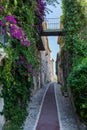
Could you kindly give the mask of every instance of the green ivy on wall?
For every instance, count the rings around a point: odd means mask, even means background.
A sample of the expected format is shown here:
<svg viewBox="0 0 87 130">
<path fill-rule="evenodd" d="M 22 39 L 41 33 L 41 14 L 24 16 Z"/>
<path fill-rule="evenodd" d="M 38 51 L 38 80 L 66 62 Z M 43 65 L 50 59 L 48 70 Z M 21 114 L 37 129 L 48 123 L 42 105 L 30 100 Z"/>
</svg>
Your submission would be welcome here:
<svg viewBox="0 0 87 130">
<path fill-rule="evenodd" d="M 66 82 L 67 86 L 71 87 L 72 92 L 74 96 L 74 99 L 78 114 L 86 121 L 87 121 L 87 114 L 84 112 L 87 111 L 87 107 L 86 106 L 87 102 L 86 98 L 85 93 L 87 86 L 85 89 L 84 85 L 86 80 L 85 81 L 86 75 L 86 70 L 83 71 L 83 70 L 83 68 L 86 69 L 82 63 L 81 63 L 83 59 L 87 57 L 87 44 L 86 35 L 87 19 L 86 15 L 87 3 L 85 0 L 81 1 L 82 0 L 62 0 L 63 18 L 63 24 L 65 33 L 64 40 L 63 38 L 64 44 L 63 51 L 66 51 L 67 53 L 67 67 L 65 68 L 67 73 L 67 76 L 66 81 L 68 78 L 68 82 Z M 84 100 L 83 102 L 81 98 L 84 98 Z M 84 106 L 85 106 L 85 108 L 81 107 Z M 86 63 L 85 61 L 85 65 L 86 67 Z M 83 72 L 82 74 L 81 72 L 82 70 Z M 72 88 L 73 85 L 73 90 Z M 83 92 L 84 94 L 81 93 Z M 81 65 L 81 69 L 80 67 Z M 79 78 L 80 76 L 80 80 Z M 78 88 L 78 92 L 77 90 Z"/>
<path fill-rule="evenodd" d="M 6 29 L 8 37 L 8 46 L 1 45 L 0 47 L 3 47 L 7 56 L 4 58 L 3 65 L 0 72 L 1 72 L 0 81 L 3 85 L 2 95 L 1 95 L 4 99 L 4 108 L 1 114 L 5 114 L 4 115 L 6 119 L 6 122 L 4 127 L 3 130 L 11 130 L 9 129 L 19 130 L 23 123 L 26 117 L 27 113 L 27 101 L 30 100 L 31 92 L 31 90 L 33 86 L 33 79 L 34 71 L 37 70 L 38 70 L 39 66 L 40 63 L 39 58 L 37 51 L 36 42 L 37 44 L 38 40 L 40 37 L 37 31 L 37 25 L 38 21 L 40 18 L 36 16 L 36 15 L 38 4 L 36 0 L 31 1 L 27 0 L 25 1 L 21 0 L 21 2 L 17 0 L 11 1 L 6 2 L 6 0 L 3 0 L 0 4 L 1 8 L 2 6 L 2 11 L 0 17 L 0 26 L 4 27 L 5 28 L 6 26 Z M 19 35 L 22 35 L 24 39 L 21 40 L 21 36 L 20 38 L 16 36 L 18 27 L 21 31 L 22 29 L 21 34 L 18 31 L 18 36 Z M 11 30 L 11 27 L 13 26 L 12 30 L 13 29 L 16 29 L 16 31 Z M 26 40 L 24 41 L 22 43 L 22 40 Z M 13 35 L 14 34 L 14 37 L 12 37 Z M 27 43 L 29 44 L 24 44 Z"/>
</svg>

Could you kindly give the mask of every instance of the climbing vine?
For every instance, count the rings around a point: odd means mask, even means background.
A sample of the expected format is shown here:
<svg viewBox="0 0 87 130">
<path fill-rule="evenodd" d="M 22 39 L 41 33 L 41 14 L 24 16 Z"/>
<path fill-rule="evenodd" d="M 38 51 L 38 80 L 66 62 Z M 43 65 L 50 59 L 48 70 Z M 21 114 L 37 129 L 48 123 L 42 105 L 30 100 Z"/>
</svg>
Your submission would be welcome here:
<svg viewBox="0 0 87 130">
<path fill-rule="evenodd" d="M 2 35 L 6 36 L 8 41 L 6 45 L 2 43 L 0 44 L 0 48 L 4 48 L 4 51 L 6 55 L 3 61 L 3 65 L 0 70 L 1 72 L 0 79 L 0 83 L 4 84 L 3 85 L 2 95 L 1 95 L 4 99 L 4 106 L 3 111 L 0 113 L 5 115 L 6 121 L 6 126 L 8 126 L 8 130 L 13 129 L 19 130 L 23 123 L 26 117 L 27 113 L 27 102 L 30 98 L 31 90 L 33 86 L 33 76 L 35 72 L 35 70 L 38 70 L 40 61 L 38 56 L 36 43 L 37 43 L 40 38 L 39 33 L 40 29 L 42 29 L 42 22 L 44 18 L 45 12 L 44 12 L 46 4 L 41 0 L 32 0 L 34 1 L 25 0 L 17 1 L 19 0 L 10 1 L 6 2 L 6 0 L 3 0 L 0 4 L 0 27 L 2 30 L 1 35 Z"/>
<path fill-rule="evenodd" d="M 33 76 L 38 69 L 40 64 L 40 60 L 38 55 L 37 44 L 40 39 L 41 39 L 39 34 L 42 29 L 42 23 L 44 19 L 45 15 L 45 11 L 46 3 L 50 4 L 52 0 L 46 0 L 45 2 L 42 0 L 32 0 L 34 1 L 28 0 L 7 0 L 1 0 L 0 3 L 0 26 L 1 34 L 0 36 L 4 36 L 5 40 L 5 41 L 4 45 L 1 39 L 0 48 L 4 49 L 5 56 L 3 61 L 3 65 L 0 69 L 0 83 L 3 84 L 2 96 L 4 99 L 4 106 L 3 111 L 0 113 L 5 115 L 6 121 L 4 128 L 3 129 L 3 130 L 8 129 L 15 130 L 19 130 L 23 123 L 25 119 L 27 114 L 27 109 L 26 111 L 27 106 L 27 102 L 30 98 L 31 92 L 31 90 L 33 86 Z"/>
<path fill-rule="evenodd" d="M 83 66 L 87 65 L 86 64 L 84 65 L 80 62 L 82 62 L 83 59 L 87 57 L 87 46 L 86 35 L 87 20 L 86 16 L 87 2 L 84 0 L 83 1 L 79 0 L 62 0 L 63 16 L 63 23 L 65 34 L 64 39 L 63 37 L 64 45 L 62 52 L 67 52 L 67 56 L 65 56 L 67 59 L 67 67 L 65 69 L 67 74 L 66 79 L 67 80 L 68 78 L 68 84 L 66 81 L 66 85 L 70 87 L 71 87 L 72 92 L 74 96 L 74 101 L 79 115 L 86 121 L 87 121 L 87 115 L 85 115 L 85 111 L 87 111 L 87 106 L 86 97 L 83 95 L 86 95 L 86 88 L 84 87 L 86 75 L 86 68 L 84 67 Z M 80 82 L 78 78 L 78 77 L 80 76 Z M 82 102 L 82 97 L 85 100 L 83 101 Z M 83 73 L 79 73 L 82 71 L 83 71 Z M 83 85 L 80 84 L 82 83 Z M 73 90 L 72 88 L 73 85 Z M 81 107 L 84 106 L 86 107 Z M 77 82 L 78 80 L 78 84 Z M 81 66 L 80 64 L 81 63 Z M 82 94 L 83 93 L 85 94 Z"/>
<path fill-rule="evenodd" d="M 80 33 L 83 28 L 86 24 L 87 19 L 86 21 L 85 10 L 86 6 L 85 1 L 83 2 L 76 0 L 74 1 L 70 0 L 72 1 L 67 1 L 67 2 L 64 0 L 63 1 L 63 6 L 64 20 L 63 19 L 64 30 L 66 34 L 64 38 L 65 44 L 65 49 L 66 47 L 69 53 L 69 56 L 71 60 L 70 63 L 71 68 L 74 62 L 75 64 L 75 60 L 72 59 L 76 56 L 75 55 L 76 51 L 74 51 L 75 48 L 77 44 L 78 47 L 78 43 L 82 42 L 81 38 L 79 36 Z"/>
</svg>

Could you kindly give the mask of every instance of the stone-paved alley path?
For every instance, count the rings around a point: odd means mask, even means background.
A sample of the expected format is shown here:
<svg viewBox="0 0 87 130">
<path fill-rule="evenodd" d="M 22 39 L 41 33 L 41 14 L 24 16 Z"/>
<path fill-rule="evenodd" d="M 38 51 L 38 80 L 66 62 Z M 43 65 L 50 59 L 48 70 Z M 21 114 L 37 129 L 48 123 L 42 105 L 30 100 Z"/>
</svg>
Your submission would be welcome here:
<svg viewBox="0 0 87 130">
<path fill-rule="evenodd" d="M 46 93 L 42 107 L 40 115 L 36 129 L 37 130 L 59 130 L 59 125 L 58 116 L 56 103 L 54 89 L 54 84 L 52 83 L 49 87 Z"/>
<path fill-rule="evenodd" d="M 28 110 L 29 114 L 24 124 L 23 129 L 24 130 L 79 130 L 78 128 L 78 124 L 76 118 L 75 113 L 73 109 L 72 104 L 69 97 L 64 97 L 61 92 L 61 86 L 55 82 L 54 83 L 50 83 L 41 88 L 31 99 L 31 102 L 30 100 Z"/>
</svg>

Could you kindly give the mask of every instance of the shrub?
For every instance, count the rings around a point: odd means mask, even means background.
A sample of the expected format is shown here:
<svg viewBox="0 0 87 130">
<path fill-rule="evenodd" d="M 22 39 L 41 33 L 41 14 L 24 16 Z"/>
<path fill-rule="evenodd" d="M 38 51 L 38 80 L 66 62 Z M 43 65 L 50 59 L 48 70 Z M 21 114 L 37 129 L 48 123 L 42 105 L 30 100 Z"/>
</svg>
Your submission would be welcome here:
<svg viewBox="0 0 87 130">
<path fill-rule="evenodd" d="M 75 104 L 77 111 L 77 112 L 87 123 L 87 58 L 85 58 L 80 64 L 74 67 L 68 78 L 68 85 L 71 89 L 73 96 Z"/>
</svg>

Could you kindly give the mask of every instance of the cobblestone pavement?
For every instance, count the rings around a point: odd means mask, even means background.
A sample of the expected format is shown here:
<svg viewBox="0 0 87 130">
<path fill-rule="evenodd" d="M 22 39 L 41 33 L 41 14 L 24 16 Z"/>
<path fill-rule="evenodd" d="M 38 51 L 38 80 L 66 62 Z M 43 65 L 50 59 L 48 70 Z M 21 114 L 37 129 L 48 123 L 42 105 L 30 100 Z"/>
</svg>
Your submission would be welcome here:
<svg viewBox="0 0 87 130">
<path fill-rule="evenodd" d="M 55 90 L 57 101 L 57 105 L 59 117 L 60 126 L 60 130 L 79 130 L 78 127 L 75 114 L 73 110 L 73 108 L 70 100 L 69 97 L 66 97 L 62 96 L 62 94 L 60 88 L 60 84 L 59 86 L 56 82 L 55 85 Z"/>
<path fill-rule="evenodd" d="M 55 89 L 55 94 L 58 112 L 59 123 L 60 125 L 60 130 L 78 130 L 78 127 L 77 122 L 75 117 L 75 113 L 74 113 L 72 105 L 69 99 L 69 97 L 66 97 L 62 96 L 62 94 L 60 89 L 60 85 L 57 84 L 57 83 L 54 83 Z M 37 121 L 38 118 L 39 120 L 38 116 L 39 111 L 40 112 L 39 110 L 41 106 L 41 101 L 42 103 L 43 96 L 46 90 L 47 87 L 48 89 L 49 85 L 49 84 L 43 88 L 36 93 L 31 99 L 31 103 L 30 101 L 28 109 L 29 114 L 25 122 L 24 126 L 24 130 L 36 130 L 35 128 Z M 48 130 L 47 128 L 46 130 Z"/>
<path fill-rule="evenodd" d="M 28 110 L 27 108 L 29 115 L 27 117 L 23 127 L 24 129 L 25 130 L 34 130 L 34 128 L 37 118 L 39 111 L 41 105 L 42 99 L 46 90 L 48 87 L 48 85 L 46 85 L 42 88 L 32 97 L 30 103 L 29 101 Z"/>
</svg>

